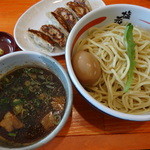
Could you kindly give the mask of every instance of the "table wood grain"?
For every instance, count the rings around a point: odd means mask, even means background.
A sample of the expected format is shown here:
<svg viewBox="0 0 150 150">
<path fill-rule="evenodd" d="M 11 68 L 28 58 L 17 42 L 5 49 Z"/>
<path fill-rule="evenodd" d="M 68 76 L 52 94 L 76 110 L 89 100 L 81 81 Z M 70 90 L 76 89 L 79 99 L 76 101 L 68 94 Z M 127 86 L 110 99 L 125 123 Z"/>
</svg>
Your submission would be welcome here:
<svg viewBox="0 0 150 150">
<path fill-rule="evenodd" d="M 109 116 L 97 110 L 88 103 L 86 101 L 78 92 L 73 85 L 73 105 L 71 114 L 66 124 L 57 136 L 51 141 L 36 150 L 115 150 L 138 149 L 150 149 L 150 121 L 144 122 L 136 122 L 123 120 Z M 4 31 L 13 34 L 14 27 L 18 19 L 29 7 L 38 2 L 38 0 L 0 0 L 0 31 Z M 130 4 L 140 5 L 145 7 L 150 8 L 150 0 L 104 0 L 106 5 L 123 3 Z M 64 56 L 53 57 L 60 62 L 62 66 L 66 69 L 65 58 Z"/>
</svg>

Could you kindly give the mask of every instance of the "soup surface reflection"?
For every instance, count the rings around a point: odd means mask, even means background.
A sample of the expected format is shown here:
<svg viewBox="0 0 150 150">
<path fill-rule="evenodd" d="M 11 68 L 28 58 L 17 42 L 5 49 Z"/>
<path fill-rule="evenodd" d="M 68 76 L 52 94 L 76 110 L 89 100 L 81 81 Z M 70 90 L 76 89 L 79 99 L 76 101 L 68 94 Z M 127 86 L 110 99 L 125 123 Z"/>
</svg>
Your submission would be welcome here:
<svg viewBox="0 0 150 150">
<path fill-rule="evenodd" d="M 34 67 L 26 66 L 28 67 L 17 69 L 4 76 L 0 81 L 0 136 L 4 137 L 7 140 L 17 143 L 30 143 L 35 141 L 41 138 L 49 133 L 57 126 L 61 119 L 63 115 L 65 106 L 66 99 L 66 95 L 65 90 L 61 82 L 57 76 L 51 72 L 45 69 Z"/>
</svg>

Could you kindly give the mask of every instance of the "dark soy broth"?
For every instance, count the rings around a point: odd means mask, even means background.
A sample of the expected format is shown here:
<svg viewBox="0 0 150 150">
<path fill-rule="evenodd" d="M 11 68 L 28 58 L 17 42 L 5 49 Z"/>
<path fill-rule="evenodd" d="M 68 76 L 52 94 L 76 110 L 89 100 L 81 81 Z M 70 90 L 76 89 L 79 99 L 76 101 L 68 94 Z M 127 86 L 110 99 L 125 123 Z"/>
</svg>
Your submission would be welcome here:
<svg viewBox="0 0 150 150">
<path fill-rule="evenodd" d="M 47 70 L 42 68 L 26 66 L 26 67 L 17 69 L 4 76 L 0 81 L 0 135 L 10 142 L 21 143 L 30 143 L 40 139 L 52 131 L 58 124 L 63 116 L 66 102 L 66 93 L 64 88 L 61 82 L 57 76 L 51 72 Z"/>
</svg>

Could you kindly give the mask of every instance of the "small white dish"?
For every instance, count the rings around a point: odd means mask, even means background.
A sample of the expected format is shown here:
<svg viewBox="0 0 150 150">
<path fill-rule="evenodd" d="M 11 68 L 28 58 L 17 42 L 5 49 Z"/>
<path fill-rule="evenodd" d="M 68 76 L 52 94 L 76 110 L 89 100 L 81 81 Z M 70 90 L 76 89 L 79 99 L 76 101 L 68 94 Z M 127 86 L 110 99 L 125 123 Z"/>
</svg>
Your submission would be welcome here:
<svg viewBox="0 0 150 150">
<path fill-rule="evenodd" d="M 29 28 L 37 30 L 43 25 L 48 23 L 49 22 L 49 18 L 46 15 L 47 12 L 50 12 L 55 10 L 56 8 L 61 7 L 65 7 L 66 3 L 72 0 L 43 0 L 39 2 L 30 7 L 18 20 L 15 26 L 14 31 L 14 37 L 17 44 L 22 50 L 27 51 L 31 51 L 42 52 L 50 56 L 55 56 L 64 55 L 65 53 L 65 48 L 63 49 L 56 48 L 55 51 L 51 52 L 51 53 L 33 44 L 28 38 L 27 32 L 26 32 L 28 29 Z M 104 2 L 101 0 L 88 0 L 93 10 L 102 6 L 105 6 Z"/>
</svg>

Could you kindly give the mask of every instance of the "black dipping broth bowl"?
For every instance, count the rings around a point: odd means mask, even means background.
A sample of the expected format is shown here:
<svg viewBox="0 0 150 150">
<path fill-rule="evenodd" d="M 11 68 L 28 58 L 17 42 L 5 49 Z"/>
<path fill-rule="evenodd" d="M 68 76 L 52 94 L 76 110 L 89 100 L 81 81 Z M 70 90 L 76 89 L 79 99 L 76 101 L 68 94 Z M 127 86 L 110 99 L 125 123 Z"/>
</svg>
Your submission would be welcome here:
<svg viewBox="0 0 150 150">
<path fill-rule="evenodd" d="M 39 139 L 35 140 L 34 142 L 28 143 L 16 143 L 11 141 L 11 142 L 7 139 L 5 139 L 0 133 L 0 150 L 10 150 L 8 149 L 15 150 L 28 150 L 35 149 L 52 140 L 64 126 L 70 114 L 72 106 L 73 95 L 72 90 L 72 85 L 67 73 L 66 72 L 64 68 L 53 58 L 44 54 L 36 52 L 23 51 L 20 51 L 16 52 L 10 53 L 1 57 L 0 58 L 0 78 L 1 78 L 6 74 L 19 67 L 20 68 L 21 67 L 22 68 L 26 66 L 32 66 L 41 68 L 49 70 L 51 72 L 57 76 L 62 84 L 64 88 L 65 92 L 65 106 L 63 112 L 63 116 L 62 114 L 61 118 L 58 123 L 57 123 L 55 128 L 54 128 L 44 136 Z M 40 104 L 40 110 L 41 112 L 45 110 L 43 108 Z M 32 117 L 33 119 L 35 118 L 33 117 Z M 1 109 L 0 112 L 1 114 Z M 1 119 L 0 122 L 2 121 Z"/>
</svg>

